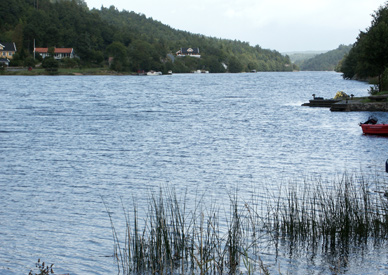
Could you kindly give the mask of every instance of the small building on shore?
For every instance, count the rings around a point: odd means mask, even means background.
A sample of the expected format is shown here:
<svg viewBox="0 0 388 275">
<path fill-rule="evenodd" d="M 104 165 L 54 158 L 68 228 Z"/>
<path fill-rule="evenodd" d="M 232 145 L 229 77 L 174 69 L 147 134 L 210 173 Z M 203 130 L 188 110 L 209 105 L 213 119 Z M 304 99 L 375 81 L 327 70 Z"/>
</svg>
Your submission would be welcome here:
<svg viewBox="0 0 388 275">
<path fill-rule="evenodd" d="M 0 63 L 5 65 L 8 66 L 10 62 L 17 50 L 16 47 L 15 43 L 11 42 L 6 43 L 2 42 L 0 42 Z"/>
<path fill-rule="evenodd" d="M 73 58 L 75 57 L 74 50 L 73 48 L 54 48 L 54 59 L 61 60 L 59 59 L 68 58 Z M 37 53 L 38 54 L 42 56 L 42 58 L 46 58 L 46 57 L 50 56 L 49 49 L 50 48 L 34 48 L 34 55 L 35 57 Z"/>
<path fill-rule="evenodd" d="M 181 48 L 180 50 L 176 52 L 176 56 L 179 57 L 189 56 L 191 57 L 200 58 L 201 56 L 199 52 L 199 48 Z"/>
</svg>

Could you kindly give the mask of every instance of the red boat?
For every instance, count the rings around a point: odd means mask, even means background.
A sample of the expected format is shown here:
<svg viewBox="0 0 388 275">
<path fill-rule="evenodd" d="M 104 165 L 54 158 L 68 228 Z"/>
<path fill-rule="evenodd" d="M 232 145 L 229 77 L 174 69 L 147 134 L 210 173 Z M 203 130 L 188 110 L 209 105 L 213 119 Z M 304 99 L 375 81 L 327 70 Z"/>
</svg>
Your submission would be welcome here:
<svg viewBox="0 0 388 275">
<path fill-rule="evenodd" d="M 388 135 L 388 124 L 360 124 L 361 127 L 364 134 L 383 135 Z"/>
<path fill-rule="evenodd" d="M 388 135 L 388 124 L 377 124 L 377 119 L 373 117 L 370 117 L 366 122 L 358 124 L 362 127 L 362 130 L 364 134 L 383 135 Z"/>
</svg>

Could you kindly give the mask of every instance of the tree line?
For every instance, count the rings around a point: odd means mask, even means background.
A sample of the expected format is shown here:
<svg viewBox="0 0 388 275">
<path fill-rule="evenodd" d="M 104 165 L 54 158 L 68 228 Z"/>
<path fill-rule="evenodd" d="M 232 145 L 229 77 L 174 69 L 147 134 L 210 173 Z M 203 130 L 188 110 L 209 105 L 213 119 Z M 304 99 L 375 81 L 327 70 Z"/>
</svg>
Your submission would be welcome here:
<svg viewBox="0 0 388 275">
<path fill-rule="evenodd" d="M 114 57 L 109 63 L 112 70 L 127 72 L 135 72 L 139 70 L 153 70 L 166 72 L 170 70 L 177 72 L 190 72 L 194 70 L 207 70 L 213 73 L 227 72 L 270 71 L 292 71 L 294 68 L 288 56 L 284 56 L 275 50 L 262 49 L 259 45 L 251 46 L 246 42 L 216 38 L 174 29 L 142 14 L 124 10 L 120 11 L 113 6 L 90 10 L 83 0 L 0 0 L 0 41 L 16 43 L 18 51 L 12 62 L 16 65 L 34 65 L 33 53 L 34 43 L 36 47 L 58 47 L 74 48 L 76 54 L 79 58 L 76 64 L 67 62 L 72 65 L 91 67 L 106 66 L 110 57 Z M 175 58 L 175 52 L 185 47 L 196 47 L 200 48 L 201 58 Z"/>
<path fill-rule="evenodd" d="M 356 41 L 353 45 L 348 54 L 342 62 L 341 70 L 345 79 L 366 79 L 376 77 L 378 78 L 378 90 L 381 91 L 388 88 L 388 69 L 387 71 L 388 63 L 388 2 L 380 7 L 372 16 L 371 26 L 364 31 L 360 31 Z"/>
<path fill-rule="evenodd" d="M 311 58 L 299 63 L 295 63 L 299 65 L 301 71 L 339 71 L 340 67 L 341 61 L 344 57 L 350 50 L 352 46 L 351 45 L 345 46 L 347 45 L 341 45 L 336 49 L 332 50 L 325 53 L 319 54 Z"/>
</svg>

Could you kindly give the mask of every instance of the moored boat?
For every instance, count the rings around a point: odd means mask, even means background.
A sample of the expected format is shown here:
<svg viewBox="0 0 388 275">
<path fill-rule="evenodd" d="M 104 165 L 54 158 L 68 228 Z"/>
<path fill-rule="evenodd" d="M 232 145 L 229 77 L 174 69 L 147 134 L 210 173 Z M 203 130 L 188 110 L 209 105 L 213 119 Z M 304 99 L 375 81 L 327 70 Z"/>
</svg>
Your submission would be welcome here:
<svg viewBox="0 0 388 275">
<path fill-rule="evenodd" d="M 383 135 L 388 135 L 388 124 L 360 124 L 361 127 L 364 134 Z"/>
<path fill-rule="evenodd" d="M 152 70 L 146 73 L 148 74 L 146 75 L 151 76 L 157 76 L 162 75 L 162 72 L 158 71 L 154 71 Z"/>
<path fill-rule="evenodd" d="M 366 122 L 358 124 L 361 126 L 361 127 L 364 134 L 379 135 L 388 135 L 388 124 L 377 124 L 377 119 L 373 117 L 370 117 Z"/>
<path fill-rule="evenodd" d="M 308 101 L 310 102 L 302 104 L 302 106 L 319 107 L 330 107 L 334 104 L 340 101 L 339 99 L 326 99 L 322 97 L 316 97 L 314 93 L 313 95 L 313 99 Z"/>
</svg>

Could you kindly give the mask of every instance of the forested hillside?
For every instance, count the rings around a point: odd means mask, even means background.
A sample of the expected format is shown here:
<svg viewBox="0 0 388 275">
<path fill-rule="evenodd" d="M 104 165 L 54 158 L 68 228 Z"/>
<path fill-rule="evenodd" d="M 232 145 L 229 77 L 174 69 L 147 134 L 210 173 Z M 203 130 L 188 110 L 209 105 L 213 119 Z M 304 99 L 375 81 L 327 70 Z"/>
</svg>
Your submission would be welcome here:
<svg viewBox="0 0 388 275">
<path fill-rule="evenodd" d="M 0 0 L 0 42 L 16 42 L 18 53 L 14 59 L 13 63 L 18 65 L 32 63 L 32 55 L 35 40 L 36 47 L 72 47 L 80 59 L 78 63 L 82 66 L 103 66 L 108 64 L 109 57 L 113 57 L 111 68 L 118 71 L 158 70 L 163 71 L 172 70 L 176 72 L 190 72 L 197 69 L 213 72 L 273 71 L 292 71 L 293 67 L 288 56 L 282 56 L 278 51 L 263 49 L 259 46 L 250 46 L 249 43 L 209 37 L 174 29 L 142 14 L 126 11 L 120 11 L 113 6 L 90 10 L 83 0 Z M 174 58 L 176 52 L 181 48 L 194 47 L 200 49 L 201 58 Z"/>
<path fill-rule="evenodd" d="M 378 77 L 379 81 L 379 90 L 385 89 L 388 90 L 388 11 L 388 2 L 379 8 L 372 16 L 371 26 L 364 31 L 361 31 L 357 39 L 346 58 L 343 60 L 341 70 L 343 73 L 344 78 L 349 79 L 357 78 L 362 79 L 373 77 Z"/>
<path fill-rule="evenodd" d="M 302 52 L 295 52 L 283 53 L 284 55 L 287 54 L 290 58 L 291 62 L 294 63 L 299 66 L 301 64 L 306 60 L 314 57 L 319 54 L 324 53 L 324 51 L 304 51 Z"/>
<path fill-rule="evenodd" d="M 351 45 L 347 46 L 341 44 L 337 49 L 324 53 L 317 55 L 310 59 L 303 61 L 299 66 L 302 71 L 331 71 L 338 70 L 338 65 L 344 57 L 350 50 L 352 46 Z"/>
</svg>

